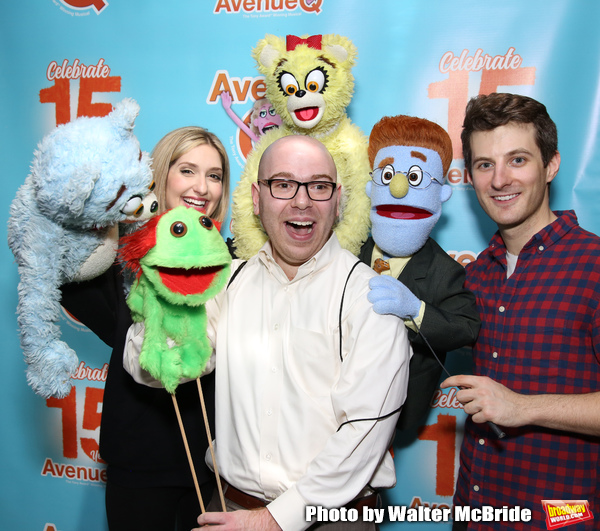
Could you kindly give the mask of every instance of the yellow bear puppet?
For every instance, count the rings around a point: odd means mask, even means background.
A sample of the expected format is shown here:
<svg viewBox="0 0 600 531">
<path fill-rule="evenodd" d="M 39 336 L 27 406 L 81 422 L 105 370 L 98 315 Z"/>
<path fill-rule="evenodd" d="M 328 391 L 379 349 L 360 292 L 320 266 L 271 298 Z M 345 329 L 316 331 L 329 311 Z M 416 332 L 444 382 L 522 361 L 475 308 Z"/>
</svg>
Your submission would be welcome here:
<svg viewBox="0 0 600 531">
<path fill-rule="evenodd" d="M 302 38 L 290 35 L 285 39 L 267 34 L 252 51 L 260 73 L 265 76 L 266 96 L 283 120 L 282 126 L 263 135 L 250 154 L 238 185 L 233 194 L 232 217 L 232 230 L 235 240 L 236 254 L 239 258 L 248 259 L 262 247 L 267 238 L 258 218 L 253 212 L 251 186 L 256 181 L 260 157 L 268 145 L 280 137 L 297 134 L 309 135 L 319 140 L 328 148 L 336 164 L 338 175 L 338 182 L 342 184 L 342 214 L 334 229 L 342 246 L 355 254 L 359 253 L 362 244 L 368 237 L 370 225 L 370 201 L 365 191 L 370 169 L 367 151 L 368 139 L 345 113 L 352 96 L 355 82 L 351 73 L 357 53 L 356 48 L 349 39 L 336 35 L 318 35 Z"/>
</svg>

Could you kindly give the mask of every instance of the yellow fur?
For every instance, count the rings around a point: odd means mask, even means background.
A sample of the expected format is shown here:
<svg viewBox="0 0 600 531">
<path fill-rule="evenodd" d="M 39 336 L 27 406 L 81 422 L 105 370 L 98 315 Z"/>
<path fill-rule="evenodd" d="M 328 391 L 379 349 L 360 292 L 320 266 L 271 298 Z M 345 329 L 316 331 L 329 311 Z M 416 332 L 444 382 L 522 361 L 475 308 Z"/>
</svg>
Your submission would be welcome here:
<svg viewBox="0 0 600 531">
<path fill-rule="evenodd" d="M 239 183 L 233 193 L 232 218 L 232 228 L 238 257 L 247 259 L 256 253 L 267 239 L 258 218 L 254 215 L 251 194 L 251 185 L 257 178 L 259 160 L 266 147 L 278 138 L 294 134 L 307 134 L 320 140 L 329 150 L 335 161 L 344 196 L 343 212 L 335 230 L 342 246 L 356 254 L 368 236 L 370 225 L 369 215 L 370 201 L 365 191 L 370 169 L 367 153 L 368 139 L 348 117 L 345 110 L 352 97 L 354 84 L 351 71 L 356 55 L 356 49 L 349 39 L 336 35 L 322 35 L 322 50 L 314 50 L 303 44 L 288 53 L 285 39 L 268 34 L 252 51 L 260 72 L 266 79 L 266 95 L 284 121 L 282 126 L 265 134 L 249 155 Z M 293 75 L 300 90 L 306 91 L 306 101 L 322 109 L 320 119 L 309 123 L 310 128 L 294 119 L 293 110 L 305 100 L 297 97 L 284 94 L 278 83 L 283 71 Z M 324 90 L 312 92 L 306 90 L 305 82 L 308 75 L 316 70 L 323 72 L 327 80 Z"/>
</svg>

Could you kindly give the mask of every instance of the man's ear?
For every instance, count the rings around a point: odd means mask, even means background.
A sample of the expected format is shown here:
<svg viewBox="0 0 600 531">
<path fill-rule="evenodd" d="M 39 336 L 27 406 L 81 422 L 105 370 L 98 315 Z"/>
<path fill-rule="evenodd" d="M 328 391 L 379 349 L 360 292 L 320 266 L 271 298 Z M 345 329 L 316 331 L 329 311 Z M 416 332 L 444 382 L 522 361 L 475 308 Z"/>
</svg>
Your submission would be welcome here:
<svg viewBox="0 0 600 531">
<path fill-rule="evenodd" d="M 342 186 L 340 183 L 337 187 L 336 192 L 336 218 L 339 218 L 340 214 L 340 208 L 342 193 Z"/>
<path fill-rule="evenodd" d="M 556 176 L 559 170 L 561 161 L 560 153 L 557 151 L 551 159 L 548 164 L 546 168 L 547 176 L 546 182 L 549 184 Z"/>
<path fill-rule="evenodd" d="M 259 186 L 260 186 L 258 182 L 253 182 L 251 186 L 251 190 L 253 205 L 253 213 L 258 216 L 260 214 L 259 209 Z"/>
<path fill-rule="evenodd" d="M 471 186 L 473 186 L 473 182 L 471 172 L 467 169 L 465 169 L 466 173 L 467 181 Z"/>
</svg>

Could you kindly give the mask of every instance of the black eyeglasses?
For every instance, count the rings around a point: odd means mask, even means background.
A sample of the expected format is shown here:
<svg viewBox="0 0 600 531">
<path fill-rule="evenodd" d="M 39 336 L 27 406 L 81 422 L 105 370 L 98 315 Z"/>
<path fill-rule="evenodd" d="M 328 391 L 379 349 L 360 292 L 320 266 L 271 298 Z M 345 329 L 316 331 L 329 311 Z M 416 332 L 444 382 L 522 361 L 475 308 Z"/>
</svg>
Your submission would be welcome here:
<svg viewBox="0 0 600 531">
<path fill-rule="evenodd" d="M 314 201 L 327 201 L 331 199 L 338 184 L 330 181 L 316 181 L 300 182 L 293 180 L 274 178 L 272 179 L 258 180 L 259 184 L 268 185 L 273 198 L 285 200 L 290 200 L 295 197 L 300 187 L 305 186 L 310 199 Z"/>
</svg>

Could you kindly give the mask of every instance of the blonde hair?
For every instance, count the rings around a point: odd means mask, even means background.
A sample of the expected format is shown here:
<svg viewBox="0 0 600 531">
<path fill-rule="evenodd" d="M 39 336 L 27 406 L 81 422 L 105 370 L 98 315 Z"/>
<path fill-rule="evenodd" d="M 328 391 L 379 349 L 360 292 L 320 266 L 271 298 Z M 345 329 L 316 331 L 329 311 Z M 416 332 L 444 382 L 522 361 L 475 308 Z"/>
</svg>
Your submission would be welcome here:
<svg viewBox="0 0 600 531">
<path fill-rule="evenodd" d="M 172 131 L 163 137 L 156 145 L 152 153 L 152 164 L 154 180 L 156 185 L 155 192 L 158 199 L 160 214 L 166 210 L 166 189 L 168 172 L 173 163 L 183 155 L 192 149 L 201 145 L 208 145 L 216 149 L 220 156 L 223 170 L 222 179 L 222 195 L 211 217 L 217 221 L 221 222 L 225 219 L 229 204 L 229 192 L 230 172 L 228 156 L 223 145 L 217 136 L 203 128 L 195 126 L 187 126 Z"/>
</svg>

